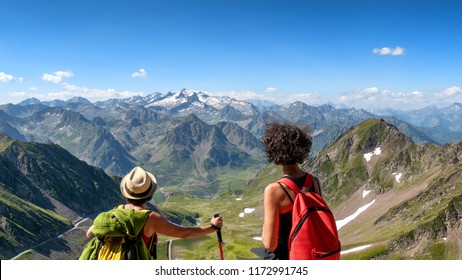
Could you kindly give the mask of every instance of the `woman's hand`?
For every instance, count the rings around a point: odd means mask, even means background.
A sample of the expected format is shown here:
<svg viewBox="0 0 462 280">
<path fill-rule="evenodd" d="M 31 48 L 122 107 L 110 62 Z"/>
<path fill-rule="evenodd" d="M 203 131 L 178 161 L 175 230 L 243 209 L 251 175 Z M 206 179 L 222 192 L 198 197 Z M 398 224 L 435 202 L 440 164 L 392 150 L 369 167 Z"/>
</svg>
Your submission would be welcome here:
<svg viewBox="0 0 462 280">
<path fill-rule="evenodd" d="M 223 225 L 223 217 L 219 216 L 217 217 L 213 217 L 210 222 L 211 226 L 213 225 L 214 226 L 218 228 L 219 229 L 221 229 Z"/>
</svg>

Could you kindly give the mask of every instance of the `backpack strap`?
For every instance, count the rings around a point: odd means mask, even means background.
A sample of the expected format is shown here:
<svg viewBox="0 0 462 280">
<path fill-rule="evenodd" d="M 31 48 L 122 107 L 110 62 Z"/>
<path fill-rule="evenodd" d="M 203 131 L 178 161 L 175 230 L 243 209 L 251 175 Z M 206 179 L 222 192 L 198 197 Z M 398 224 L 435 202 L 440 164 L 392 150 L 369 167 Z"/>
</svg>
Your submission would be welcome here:
<svg viewBox="0 0 462 280">
<path fill-rule="evenodd" d="M 157 233 L 154 233 L 151 237 L 148 246 L 147 246 L 150 253 L 153 259 L 156 260 L 157 258 L 157 249 L 158 237 Z"/>
<path fill-rule="evenodd" d="M 285 193 L 293 205 L 294 202 L 292 198 L 284 186 L 281 182 L 277 182 Z"/>
<path fill-rule="evenodd" d="M 275 181 L 279 184 L 290 200 L 293 205 L 293 200 L 289 193 L 288 192 L 284 187 L 284 185 L 288 187 L 297 195 L 300 191 L 305 192 L 312 191 L 316 191 L 316 185 L 319 189 L 319 182 L 316 177 L 313 176 L 309 173 L 308 172 L 304 184 L 301 190 L 296 183 L 290 179 L 285 177 L 281 178 L 277 181 Z M 316 180 L 317 184 L 314 184 Z"/>
<path fill-rule="evenodd" d="M 320 182 L 318 178 L 313 176 L 313 178 L 312 191 L 313 191 L 318 194 L 322 197 L 321 186 Z"/>
<path fill-rule="evenodd" d="M 156 260 L 157 258 L 157 251 L 158 237 L 157 233 L 154 233 L 150 238 L 148 244 L 145 243 L 144 237 L 142 237 L 140 236 L 142 235 L 144 236 L 143 229 L 144 231 L 144 226 L 142 230 L 141 230 L 139 235 L 143 241 L 144 244 L 146 245 L 149 252 L 152 258 L 152 259 Z M 146 221 L 148 218 L 152 211 L 151 210 L 147 210 L 140 210 L 142 211 L 146 211 Z"/>
<path fill-rule="evenodd" d="M 305 191 L 303 192 L 309 191 L 312 187 L 314 179 L 314 177 L 309 173 L 308 172 L 303 186 L 301 189 L 290 179 L 285 177 L 281 178 L 276 182 L 281 183 L 290 188 L 296 194 L 297 194 L 301 191 Z"/>
<path fill-rule="evenodd" d="M 91 259 L 92 260 L 97 260 L 98 258 L 99 252 L 101 249 L 104 243 L 104 238 L 98 237 L 99 236 L 95 236 L 92 238 L 96 240 L 95 241 L 97 245 L 97 247 L 93 256 Z"/>
</svg>

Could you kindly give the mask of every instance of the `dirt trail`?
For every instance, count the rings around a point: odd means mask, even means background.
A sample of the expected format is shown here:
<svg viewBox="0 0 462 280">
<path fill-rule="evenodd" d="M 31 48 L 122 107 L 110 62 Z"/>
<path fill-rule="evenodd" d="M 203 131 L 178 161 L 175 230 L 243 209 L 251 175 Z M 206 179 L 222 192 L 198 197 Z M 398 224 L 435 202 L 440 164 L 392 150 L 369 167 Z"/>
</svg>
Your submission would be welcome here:
<svg viewBox="0 0 462 280">
<path fill-rule="evenodd" d="M 71 231 L 76 229 L 80 227 L 80 225 L 86 221 L 88 221 L 91 219 L 87 217 L 79 217 L 79 218 L 72 222 L 73 223 L 73 227 L 63 233 L 62 233 L 55 237 L 53 237 L 42 242 L 33 246 L 30 248 L 24 251 L 12 258 L 10 259 L 12 260 L 16 260 L 20 258 L 23 255 L 27 253 L 32 251 L 32 250 L 37 248 L 53 240 L 61 238 L 64 234 L 68 233 Z"/>
</svg>

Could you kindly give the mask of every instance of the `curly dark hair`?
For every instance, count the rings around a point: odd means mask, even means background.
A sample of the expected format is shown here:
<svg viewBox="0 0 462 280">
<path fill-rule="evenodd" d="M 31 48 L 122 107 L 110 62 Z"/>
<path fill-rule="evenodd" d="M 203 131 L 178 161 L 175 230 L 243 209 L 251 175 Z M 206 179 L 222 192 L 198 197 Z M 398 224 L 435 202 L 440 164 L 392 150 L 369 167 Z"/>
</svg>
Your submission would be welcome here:
<svg viewBox="0 0 462 280">
<path fill-rule="evenodd" d="M 312 144 L 312 139 L 309 128 L 305 126 L 300 126 L 290 123 L 280 123 L 273 121 L 267 125 L 263 139 L 264 146 L 268 161 L 273 162 L 277 165 L 284 164 L 295 164 L 297 163 L 302 164 L 309 154 Z"/>
</svg>

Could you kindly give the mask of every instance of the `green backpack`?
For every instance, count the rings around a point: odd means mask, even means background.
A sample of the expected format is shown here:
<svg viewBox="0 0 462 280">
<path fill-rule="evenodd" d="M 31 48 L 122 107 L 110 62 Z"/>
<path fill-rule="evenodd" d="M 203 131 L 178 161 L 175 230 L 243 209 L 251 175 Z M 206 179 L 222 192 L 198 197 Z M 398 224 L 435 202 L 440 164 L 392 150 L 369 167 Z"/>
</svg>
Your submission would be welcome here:
<svg viewBox="0 0 462 280">
<path fill-rule="evenodd" d="M 149 260 L 155 258 L 148 248 L 143 240 L 139 235 L 143 229 L 145 222 L 151 211 L 145 210 L 123 209 L 123 205 L 118 207 L 109 211 L 100 213 L 94 220 L 92 231 L 94 236 L 86 245 L 79 259 L 82 260 Z M 151 238 L 150 248 L 155 238 Z"/>
</svg>

